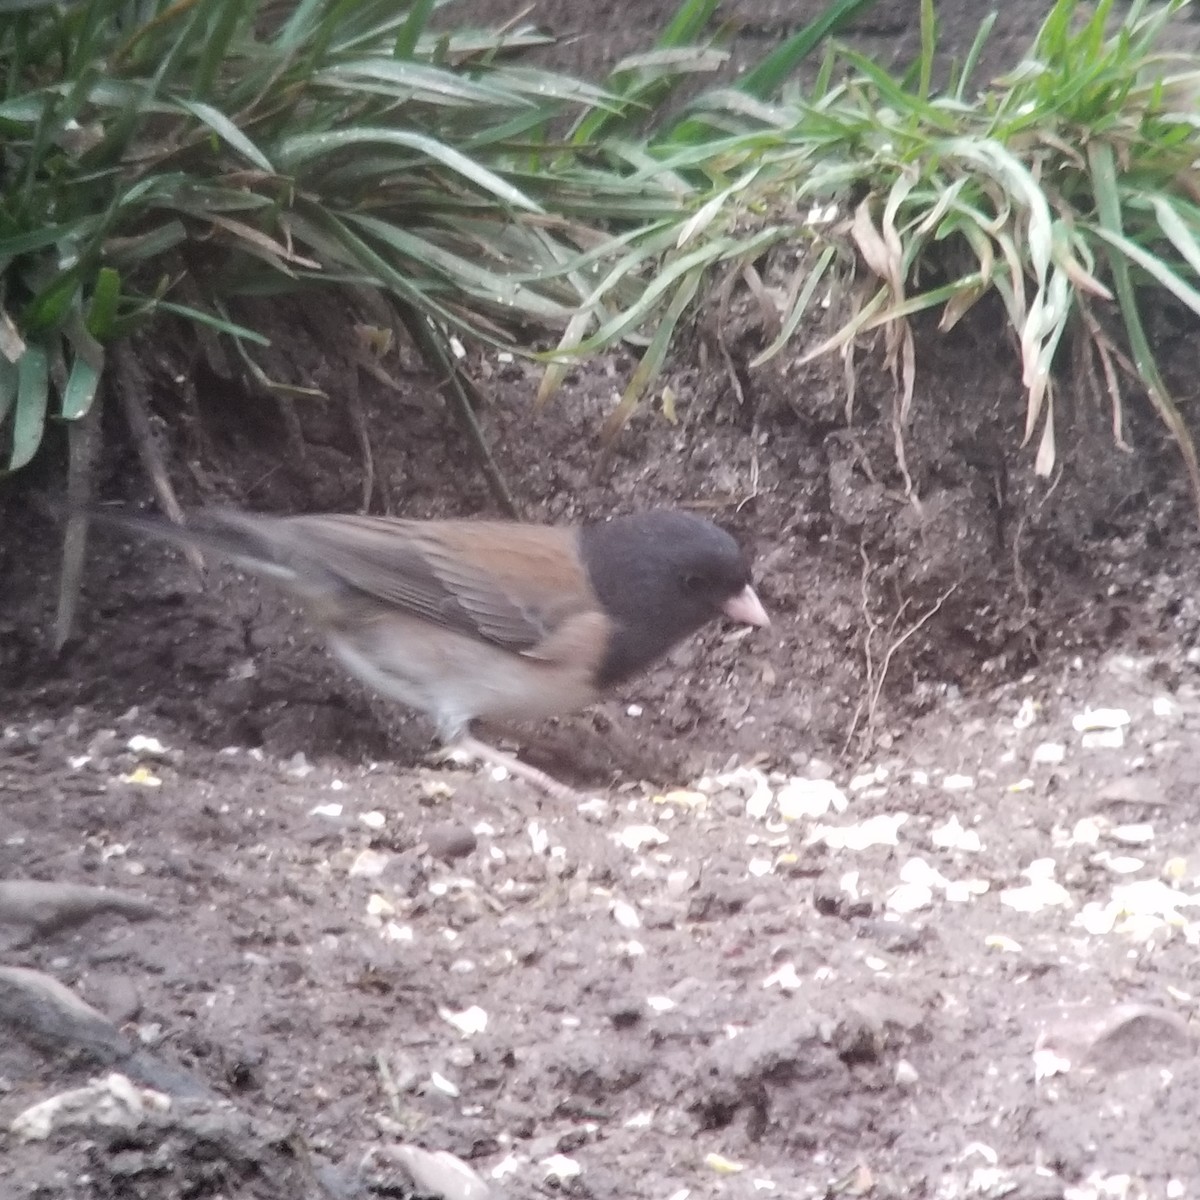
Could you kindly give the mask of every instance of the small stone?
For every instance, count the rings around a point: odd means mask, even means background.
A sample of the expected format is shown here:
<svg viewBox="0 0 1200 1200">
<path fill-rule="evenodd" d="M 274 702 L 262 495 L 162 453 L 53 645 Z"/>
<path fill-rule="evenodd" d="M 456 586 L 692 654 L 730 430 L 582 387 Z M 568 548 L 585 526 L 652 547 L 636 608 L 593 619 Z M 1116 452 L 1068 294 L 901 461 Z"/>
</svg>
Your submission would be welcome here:
<svg viewBox="0 0 1200 1200">
<path fill-rule="evenodd" d="M 611 806 L 607 800 L 599 797 L 591 797 L 580 802 L 577 806 L 578 813 L 586 819 L 598 824 L 604 823 L 610 815 Z"/>
<path fill-rule="evenodd" d="M 649 848 L 663 845 L 669 840 L 667 835 L 655 826 L 651 825 L 632 825 L 626 827 L 614 836 L 621 846 L 633 852 L 639 852 Z"/>
<path fill-rule="evenodd" d="M 832 810 L 839 813 L 845 812 L 848 806 L 847 798 L 840 788 L 829 779 L 811 779 L 795 778 L 787 781 L 776 794 L 776 802 L 781 818 L 786 821 L 795 821 L 807 818 L 813 819 L 825 816 Z"/>
<path fill-rule="evenodd" d="M 1132 823 L 1114 826 L 1110 831 L 1110 836 L 1113 840 L 1125 845 L 1145 845 L 1151 843 L 1154 839 L 1154 830 L 1152 825 L 1148 823 Z"/>
<path fill-rule="evenodd" d="M 643 1014 L 641 1007 L 632 1001 L 622 1001 L 610 1011 L 609 1018 L 614 1028 L 620 1030 L 631 1028 L 636 1025 L 642 1020 Z"/>
<path fill-rule="evenodd" d="M 1053 742 L 1044 742 L 1035 747 L 1031 757 L 1032 762 L 1037 765 L 1059 765 L 1065 760 L 1066 748 L 1064 744 Z"/>
<path fill-rule="evenodd" d="M 555 1154 L 543 1160 L 541 1164 L 545 1179 L 563 1182 L 576 1178 L 582 1173 L 582 1168 L 578 1161 L 561 1154 Z"/>
<path fill-rule="evenodd" d="M 901 915 L 915 912 L 930 907 L 933 901 L 933 891 L 928 885 L 921 883 L 905 883 L 893 888 L 888 894 L 885 905 L 888 910 Z"/>
<path fill-rule="evenodd" d="M 83 1087 L 62 1092 L 19 1113 L 11 1122 L 8 1131 L 21 1141 L 45 1141 L 52 1133 L 68 1128 L 86 1129 L 97 1126 L 135 1130 L 151 1112 L 166 1112 L 172 1105 L 168 1096 L 134 1083 L 124 1075 L 114 1072 Z"/>
<path fill-rule="evenodd" d="M 1155 1065 L 1166 1067 L 1197 1054 L 1197 1042 L 1184 1020 L 1169 1010 L 1149 1005 L 1119 1004 L 1114 1006 L 1088 1005 L 1065 1005 L 1054 1011 L 1044 1023 L 1038 1046 L 1038 1051 L 1054 1053 L 1067 1069 L 1082 1063 L 1113 1076 L 1134 1068 Z"/>
<path fill-rule="evenodd" d="M 1152 778 L 1146 775 L 1129 775 L 1108 780 L 1100 786 L 1097 796 L 1099 802 L 1107 804 L 1120 804 L 1124 803 L 1145 806 L 1161 806 L 1166 804 L 1166 797 L 1158 783 Z"/>
<path fill-rule="evenodd" d="M 405 1195 L 419 1194 L 446 1200 L 495 1200 L 496 1193 L 470 1166 L 447 1151 L 429 1151 L 413 1145 L 374 1147 L 365 1157 L 358 1173 L 369 1182 L 372 1194 Z"/>
<path fill-rule="evenodd" d="M 471 828 L 456 822 L 444 822 L 429 827 L 425 832 L 424 841 L 432 858 L 447 862 L 452 862 L 469 855 L 477 848 L 478 842 L 477 836 Z"/>
<path fill-rule="evenodd" d="M 389 854 L 368 848 L 361 851 L 354 859 L 349 868 L 348 874 L 352 877 L 365 878 L 377 878 L 384 872 L 390 860 Z"/>
</svg>

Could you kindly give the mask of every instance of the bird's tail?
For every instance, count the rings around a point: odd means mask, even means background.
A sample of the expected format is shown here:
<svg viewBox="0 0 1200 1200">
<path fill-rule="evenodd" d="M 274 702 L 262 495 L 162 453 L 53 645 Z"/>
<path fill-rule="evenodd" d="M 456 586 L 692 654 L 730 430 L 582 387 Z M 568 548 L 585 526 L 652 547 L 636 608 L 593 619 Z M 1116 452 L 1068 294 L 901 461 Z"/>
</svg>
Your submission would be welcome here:
<svg viewBox="0 0 1200 1200">
<path fill-rule="evenodd" d="M 187 515 L 187 523 L 182 525 L 166 518 L 96 506 L 87 510 L 87 516 L 102 524 L 139 536 L 192 548 L 228 561 L 255 573 L 290 582 L 296 576 L 293 568 L 286 562 L 277 528 L 282 519 L 261 515 L 253 515 L 217 508 L 197 510 Z"/>
</svg>

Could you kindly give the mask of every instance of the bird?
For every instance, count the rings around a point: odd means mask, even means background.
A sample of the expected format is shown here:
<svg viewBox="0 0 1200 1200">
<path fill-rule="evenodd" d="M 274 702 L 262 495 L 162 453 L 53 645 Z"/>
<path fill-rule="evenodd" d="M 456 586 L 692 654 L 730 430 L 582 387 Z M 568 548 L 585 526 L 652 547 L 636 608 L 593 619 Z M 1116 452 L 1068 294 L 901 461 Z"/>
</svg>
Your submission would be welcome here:
<svg viewBox="0 0 1200 1200">
<path fill-rule="evenodd" d="M 505 520 L 419 519 L 353 514 L 272 515 L 219 508 L 196 509 L 182 525 L 159 517 L 97 507 L 91 515 L 133 533 L 214 554 L 278 585 L 299 603 L 337 661 L 368 687 L 431 718 L 444 751 L 503 767 L 551 795 L 570 793 L 553 777 L 472 736 L 475 720 L 538 720 L 584 708 L 637 674 L 701 627 L 722 617 L 744 625 L 767 628 L 771 621 L 753 587 L 750 560 L 733 536 L 707 519 L 683 510 L 652 509 L 575 525 L 536 524 Z"/>
</svg>

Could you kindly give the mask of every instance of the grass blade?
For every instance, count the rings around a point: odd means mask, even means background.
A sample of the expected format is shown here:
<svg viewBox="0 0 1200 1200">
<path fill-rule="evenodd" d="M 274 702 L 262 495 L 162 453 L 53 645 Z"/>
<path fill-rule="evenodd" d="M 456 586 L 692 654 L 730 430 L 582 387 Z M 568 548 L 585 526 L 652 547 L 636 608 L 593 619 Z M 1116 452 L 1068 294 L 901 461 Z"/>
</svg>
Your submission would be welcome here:
<svg viewBox="0 0 1200 1200">
<path fill-rule="evenodd" d="M 744 74 L 738 83 L 738 89 L 756 98 L 765 99 L 775 93 L 819 44 L 874 6 L 876 0 L 837 0 L 826 8 L 819 18 L 784 41 L 754 68 Z"/>
<path fill-rule="evenodd" d="M 1111 146 L 1100 141 L 1088 146 L 1088 160 L 1095 183 L 1101 233 L 1122 253 L 1109 255 L 1111 273 L 1136 368 L 1147 387 L 1150 399 L 1174 437 L 1184 459 L 1199 518 L 1200 514 L 1200 464 L 1193 439 L 1160 374 L 1146 335 L 1130 274 L 1128 253 L 1122 245 L 1132 245 L 1123 235 L 1115 159 Z"/>
<path fill-rule="evenodd" d="M 77 421 L 89 412 L 97 392 L 101 376 L 101 369 L 91 364 L 81 355 L 77 355 L 74 360 L 61 398 L 61 416 L 68 421 Z"/>
<path fill-rule="evenodd" d="M 7 471 L 11 473 L 21 469 L 31 461 L 41 444 L 47 417 L 49 386 L 49 363 L 47 354 L 40 345 L 29 344 L 17 366 L 17 384 L 10 453 Z"/>
<path fill-rule="evenodd" d="M 300 135 L 287 139 L 279 148 L 278 159 L 280 170 L 294 170 L 342 150 L 352 149 L 365 145 L 396 146 L 412 150 L 447 167 L 502 203 L 532 212 L 542 212 L 541 207 L 499 176 L 449 145 L 424 135 L 401 130 L 376 127 L 338 130 L 325 133 Z"/>
</svg>

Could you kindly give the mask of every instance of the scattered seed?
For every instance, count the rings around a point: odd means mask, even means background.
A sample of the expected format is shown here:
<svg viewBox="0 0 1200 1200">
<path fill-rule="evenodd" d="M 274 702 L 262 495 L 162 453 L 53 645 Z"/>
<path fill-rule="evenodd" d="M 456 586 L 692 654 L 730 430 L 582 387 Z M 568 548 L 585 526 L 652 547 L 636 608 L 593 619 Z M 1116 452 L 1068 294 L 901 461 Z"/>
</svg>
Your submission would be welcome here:
<svg viewBox="0 0 1200 1200">
<path fill-rule="evenodd" d="M 538 822 L 534 821 L 529 824 L 527 831 L 534 855 L 540 856 L 545 855 L 549 847 L 549 834 Z"/>
<path fill-rule="evenodd" d="M 468 1037 L 476 1035 L 485 1031 L 488 1023 L 488 1013 L 478 1006 L 472 1006 L 464 1010 L 456 1012 L 445 1007 L 439 1006 L 438 1014 L 442 1019 L 456 1028 L 463 1036 Z"/>
<path fill-rule="evenodd" d="M 878 845 L 898 845 L 898 828 L 908 820 L 908 813 L 886 813 L 877 815 L 855 825 L 840 827 L 821 825 L 814 828 L 808 839 L 809 844 L 820 842 L 833 849 L 861 850 Z"/>
<path fill-rule="evenodd" d="M 785 962 L 779 968 L 764 979 L 762 986 L 765 989 L 776 987 L 785 992 L 792 992 L 802 989 L 803 983 L 797 973 L 793 963 Z"/>
<path fill-rule="evenodd" d="M 1086 749 L 1120 749 L 1124 744 L 1125 739 L 1123 728 L 1117 728 L 1093 730 L 1083 733 L 1080 744 Z"/>
<path fill-rule="evenodd" d="M 713 1152 L 706 1155 L 704 1161 L 705 1165 L 720 1175 L 731 1175 L 745 1171 L 745 1166 L 718 1153 Z"/>
<path fill-rule="evenodd" d="M 985 946 L 990 949 L 998 950 L 1005 953 L 1021 953 L 1023 948 L 1015 939 L 1003 934 L 991 934 L 984 939 Z"/>
<path fill-rule="evenodd" d="M 651 796 L 651 803 L 662 805 L 669 805 L 691 811 L 702 810 L 708 805 L 708 796 L 699 790 L 674 789 L 662 794 Z"/>
<path fill-rule="evenodd" d="M 120 777 L 122 782 L 133 785 L 150 788 L 156 788 L 162 786 L 162 780 L 143 766 L 139 766 L 129 774 Z"/>
<path fill-rule="evenodd" d="M 616 841 L 625 848 L 633 852 L 639 852 L 650 846 L 659 846 L 668 842 L 669 837 L 657 827 L 652 825 L 633 825 L 626 827 L 618 833 L 613 835 Z"/>
<path fill-rule="evenodd" d="M 1120 729 L 1130 724 L 1131 718 L 1127 710 L 1119 708 L 1101 708 L 1086 710 L 1081 714 L 1077 714 L 1072 720 L 1072 725 L 1076 732 L 1082 732 Z"/>
<path fill-rule="evenodd" d="M 143 735 L 135 735 L 128 740 L 127 745 L 128 750 L 135 754 L 142 754 L 150 757 L 161 758 L 169 753 L 166 747 L 156 738 Z"/>
<path fill-rule="evenodd" d="M 1031 697 L 1025 697 L 1012 721 L 1014 729 L 1022 731 L 1032 726 L 1038 718 L 1038 706 Z"/>
<path fill-rule="evenodd" d="M 965 829 L 955 814 L 947 822 L 931 831 L 931 841 L 935 847 L 970 852 L 980 852 L 983 848 L 977 831 Z"/>
<path fill-rule="evenodd" d="M 1054 880 L 1053 875 L 1056 865 L 1053 859 L 1037 859 L 1023 873 L 1030 881 L 1029 885 L 1002 890 L 999 902 L 1019 912 L 1034 913 L 1051 906 L 1070 906 L 1073 902 L 1071 896 L 1063 886 Z"/>
</svg>

